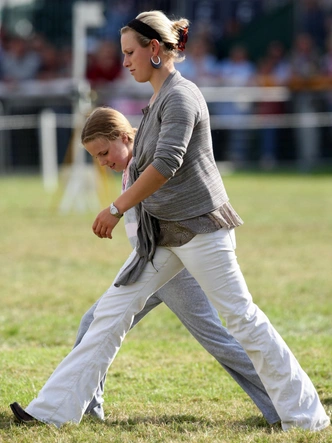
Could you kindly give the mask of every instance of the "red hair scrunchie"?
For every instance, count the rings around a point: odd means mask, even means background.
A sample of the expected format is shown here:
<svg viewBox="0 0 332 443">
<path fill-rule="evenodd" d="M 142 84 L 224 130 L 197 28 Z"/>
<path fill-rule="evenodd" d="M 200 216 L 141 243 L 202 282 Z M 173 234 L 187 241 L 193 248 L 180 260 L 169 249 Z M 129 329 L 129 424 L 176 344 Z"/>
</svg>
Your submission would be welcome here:
<svg viewBox="0 0 332 443">
<path fill-rule="evenodd" d="M 179 34 L 178 46 L 178 50 L 183 51 L 187 42 L 188 38 L 188 27 L 186 27 L 181 29 L 180 30 Z"/>
</svg>

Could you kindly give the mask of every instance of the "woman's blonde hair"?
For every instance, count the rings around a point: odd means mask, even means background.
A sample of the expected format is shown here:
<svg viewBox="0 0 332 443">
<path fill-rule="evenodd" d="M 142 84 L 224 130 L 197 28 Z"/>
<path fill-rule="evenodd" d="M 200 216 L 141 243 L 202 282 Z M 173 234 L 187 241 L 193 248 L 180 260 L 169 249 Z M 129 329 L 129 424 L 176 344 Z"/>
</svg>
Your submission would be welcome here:
<svg viewBox="0 0 332 443">
<path fill-rule="evenodd" d="M 101 138 L 108 140 L 115 140 L 123 134 L 127 135 L 129 141 L 133 142 L 136 131 L 131 125 L 127 119 L 121 112 L 109 107 L 98 107 L 91 112 L 84 125 L 81 135 L 81 141 L 83 145 L 88 142 Z"/>
<path fill-rule="evenodd" d="M 141 21 L 148 25 L 153 29 L 158 32 L 162 40 L 160 44 L 165 55 L 173 58 L 177 62 L 183 61 L 185 58 L 184 54 L 178 49 L 178 45 L 181 31 L 185 28 L 189 28 L 189 22 L 186 18 L 181 18 L 177 20 L 170 20 L 163 12 L 155 10 L 156 11 L 142 12 L 135 18 Z M 147 47 L 151 40 L 128 26 L 124 26 L 121 30 L 121 35 L 129 31 L 130 30 L 136 33 L 139 44 L 143 47 Z"/>
</svg>

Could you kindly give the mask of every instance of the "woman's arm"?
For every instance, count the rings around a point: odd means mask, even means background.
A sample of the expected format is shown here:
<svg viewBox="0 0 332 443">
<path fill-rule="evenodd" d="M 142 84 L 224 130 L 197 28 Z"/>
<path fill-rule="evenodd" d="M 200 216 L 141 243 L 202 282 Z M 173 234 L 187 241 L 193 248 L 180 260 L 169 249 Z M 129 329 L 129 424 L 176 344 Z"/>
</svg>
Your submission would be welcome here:
<svg viewBox="0 0 332 443">
<path fill-rule="evenodd" d="M 120 195 L 114 202 L 115 205 L 122 214 L 129 209 L 136 205 L 148 197 L 158 190 L 162 185 L 169 180 L 166 178 L 151 165 L 149 165 L 143 172 L 135 182 L 131 185 L 129 189 Z"/>
<path fill-rule="evenodd" d="M 162 114 L 157 143 L 155 149 L 153 162 L 146 168 L 132 186 L 115 200 L 114 204 L 121 214 L 144 200 L 153 194 L 165 184 L 176 172 L 180 168 L 195 126 L 201 116 L 201 107 L 194 93 L 190 93 L 186 87 L 182 87 L 172 91 L 168 96 L 162 108 Z M 93 231 L 99 238 L 112 238 L 112 232 L 119 219 L 110 214 L 109 208 L 105 208 L 97 217 L 93 225 Z"/>
<path fill-rule="evenodd" d="M 122 214 L 148 197 L 158 190 L 168 180 L 151 165 L 149 165 L 136 181 L 131 185 L 129 189 L 121 194 L 114 202 L 114 204 L 121 214 Z M 112 231 L 119 221 L 119 219 L 111 214 L 109 207 L 108 207 L 99 213 L 94 222 L 92 228 L 94 233 L 100 238 L 112 238 Z"/>
</svg>

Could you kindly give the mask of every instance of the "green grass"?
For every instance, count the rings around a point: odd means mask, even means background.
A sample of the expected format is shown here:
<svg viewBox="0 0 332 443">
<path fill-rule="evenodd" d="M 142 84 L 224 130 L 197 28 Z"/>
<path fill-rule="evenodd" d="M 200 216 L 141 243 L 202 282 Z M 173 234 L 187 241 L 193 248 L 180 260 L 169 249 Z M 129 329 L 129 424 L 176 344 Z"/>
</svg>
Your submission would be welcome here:
<svg viewBox="0 0 332 443">
<path fill-rule="evenodd" d="M 52 196 L 44 193 L 40 177 L 1 177 L 0 182 L 0 285 L 1 295 L 0 326 L 0 442 L 29 443 L 138 442 L 313 443 L 332 442 L 332 426 L 319 434 L 297 429 L 286 433 L 267 425 L 258 409 L 210 355 L 195 342 L 171 312 L 161 305 L 146 317 L 128 336 L 109 372 L 105 398 L 106 422 L 101 423 L 85 418 L 80 425 L 66 425 L 59 429 L 43 425 L 24 426 L 15 424 L 8 406 L 11 401 L 18 401 L 25 407 L 37 393 L 61 359 L 70 351 L 81 316 L 110 284 L 130 250 L 122 224 L 117 227 L 112 241 L 99 239 L 92 234 L 91 228 L 95 213 L 61 215 L 57 210 L 62 195 Z M 332 408 L 332 301 L 332 175 L 234 174 L 224 179 L 232 203 L 246 223 L 237 230 L 238 259 L 255 301 L 266 313 L 287 342 L 314 383 L 330 416 Z M 119 190 L 119 176 L 111 180 L 110 202 Z"/>
</svg>

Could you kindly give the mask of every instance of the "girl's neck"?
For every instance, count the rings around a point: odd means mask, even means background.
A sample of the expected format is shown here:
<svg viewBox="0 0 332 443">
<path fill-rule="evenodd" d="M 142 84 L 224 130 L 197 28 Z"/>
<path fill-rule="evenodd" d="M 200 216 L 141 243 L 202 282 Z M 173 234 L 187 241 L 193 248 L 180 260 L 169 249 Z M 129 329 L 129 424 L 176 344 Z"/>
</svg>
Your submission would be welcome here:
<svg viewBox="0 0 332 443">
<path fill-rule="evenodd" d="M 130 162 L 132 158 L 133 150 L 133 144 L 135 143 L 131 142 L 128 145 L 128 158 L 127 167 Z"/>
</svg>

